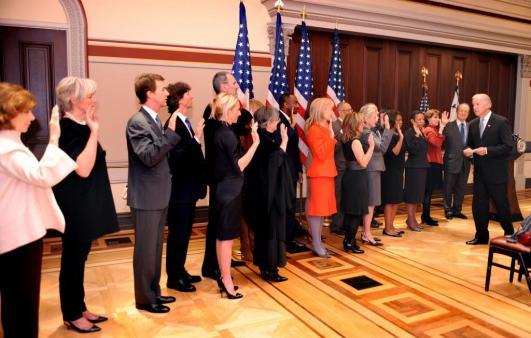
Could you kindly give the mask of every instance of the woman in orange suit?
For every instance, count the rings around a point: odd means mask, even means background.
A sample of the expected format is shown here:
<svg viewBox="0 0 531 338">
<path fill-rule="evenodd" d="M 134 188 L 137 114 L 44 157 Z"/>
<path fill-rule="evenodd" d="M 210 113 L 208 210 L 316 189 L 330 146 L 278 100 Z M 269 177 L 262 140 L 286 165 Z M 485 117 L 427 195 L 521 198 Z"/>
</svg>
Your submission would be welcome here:
<svg viewBox="0 0 531 338">
<path fill-rule="evenodd" d="M 334 178 L 337 174 L 334 159 L 334 149 L 336 141 L 334 137 L 331 120 L 333 115 L 333 101 L 328 98 L 319 98 L 314 100 L 310 106 L 310 115 L 306 123 L 307 140 L 312 157 L 312 161 L 307 172 L 310 188 L 309 192 L 308 217 L 307 216 L 312 238 L 312 246 L 313 252 L 318 256 L 328 258 L 331 256 L 321 243 L 321 234 L 324 217 L 336 213 L 335 189 Z"/>
</svg>

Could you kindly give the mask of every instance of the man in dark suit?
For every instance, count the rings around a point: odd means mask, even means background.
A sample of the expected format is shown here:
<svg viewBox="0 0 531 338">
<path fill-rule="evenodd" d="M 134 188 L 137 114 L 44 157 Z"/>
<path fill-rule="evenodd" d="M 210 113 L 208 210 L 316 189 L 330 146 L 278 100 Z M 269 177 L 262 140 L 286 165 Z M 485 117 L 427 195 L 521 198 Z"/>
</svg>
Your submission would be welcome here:
<svg viewBox="0 0 531 338">
<path fill-rule="evenodd" d="M 344 173 L 346 169 L 346 162 L 343 151 L 341 138 L 342 132 L 342 124 L 345 114 L 353 112 L 351 105 L 347 102 L 343 101 L 337 105 L 337 109 L 339 116 L 336 120 L 332 122 L 332 126 L 336 143 L 334 151 L 334 160 L 338 174 L 335 178 L 335 184 L 336 206 L 337 210 L 332 219 L 330 226 L 330 231 L 338 234 L 342 234 L 343 222 L 343 213 L 340 208 L 341 204 L 341 184 Z"/>
<path fill-rule="evenodd" d="M 167 244 L 166 271 L 168 275 L 167 287 L 182 292 L 192 292 L 197 289 L 191 284 L 201 281 L 201 276 L 191 275 L 186 271 L 185 266 L 187 251 L 195 215 L 196 200 L 206 197 L 206 188 L 204 168 L 205 162 L 200 143 L 203 130 L 203 118 L 194 131 L 187 115 L 192 107 L 193 97 L 191 93 L 191 88 L 187 83 L 178 82 L 167 87 L 169 94 L 167 98 L 168 111 L 177 116 L 175 132 L 181 137 L 181 141 L 172 149 L 169 155 L 169 162 L 171 173 L 171 180 L 172 184 L 170 201 L 168 209 L 168 235 Z"/>
<path fill-rule="evenodd" d="M 204 259 L 202 265 L 202 276 L 216 280 L 220 277 L 220 273 L 216 253 L 216 228 L 214 220 L 215 216 L 214 198 L 215 184 L 213 179 L 214 175 L 214 169 L 213 162 L 209 158 L 212 156 L 210 146 L 213 142 L 214 134 L 208 132 L 208 127 L 205 127 L 205 136 L 206 175 L 209 188 L 209 203 L 208 220 L 205 244 L 205 250 Z M 234 77 L 230 72 L 220 71 L 214 75 L 212 83 L 215 94 L 225 93 L 233 95 L 237 95 L 237 91 L 239 87 L 238 83 Z M 242 109 L 241 114 L 236 124 L 232 126 L 238 136 L 242 136 L 247 131 L 246 127 L 253 117 L 248 110 Z M 209 103 L 205 108 L 203 115 L 206 124 L 210 123 L 211 111 L 211 106 Z M 245 265 L 245 262 L 232 259 L 231 264 L 232 267 Z"/>
<path fill-rule="evenodd" d="M 508 166 L 509 155 L 512 149 L 512 134 L 507 119 L 499 115 L 494 114 L 491 110 L 492 102 L 487 94 L 475 94 L 472 99 L 474 112 L 477 118 L 470 122 L 467 147 L 463 152 L 466 157 L 474 155 L 474 183 L 472 208 L 476 231 L 475 238 L 466 243 L 470 245 L 488 244 L 489 236 L 488 228 L 489 218 L 489 196 L 493 200 L 498 212 L 498 219 L 506 236 L 515 232 L 512 225 L 507 194 Z"/>
<path fill-rule="evenodd" d="M 280 121 L 276 129 L 280 130 L 281 123 L 286 126 L 288 134 L 288 142 L 286 150 L 286 156 L 295 192 L 297 191 L 297 183 L 302 181 L 302 166 L 299 147 L 299 137 L 298 132 L 293 123 L 293 116 L 294 112 L 297 108 L 297 98 L 292 94 L 286 93 L 280 96 L 279 103 L 280 111 L 279 115 Z M 286 242 L 287 250 L 292 252 L 304 248 L 304 244 L 294 238 L 303 231 L 296 217 L 296 193 L 291 203 L 292 207 L 287 213 L 286 226 Z M 280 132 L 278 134 L 280 139 Z"/>
<path fill-rule="evenodd" d="M 135 228 L 135 240 L 133 261 L 136 308 L 155 313 L 161 313 L 168 312 L 170 308 L 162 304 L 174 302 L 176 298 L 161 296 L 159 281 L 160 281 L 163 239 L 163 229 L 166 219 L 167 209 L 170 197 L 171 182 L 167 154 L 182 139 L 175 132 L 177 114 L 173 116 L 168 123 L 168 129 L 164 132 L 157 112 L 161 107 L 165 106 L 168 93 L 165 87 L 164 78 L 157 74 L 140 74 L 135 81 L 135 92 L 142 106 L 139 112 L 135 113 L 128 121 L 126 131 L 128 155 L 128 187 L 127 202 L 130 207 Z"/>
<path fill-rule="evenodd" d="M 444 164 L 444 197 L 445 217 L 448 219 L 455 217 L 463 219 L 468 219 L 462 212 L 462 205 L 464 193 L 470 170 L 470 158 L 463 156 L 463 150 L 467 147 L 468 127 L 467 120 L 470 108 L 467 103 L 460 103 L 457 108 L 457 119 L 447 124 L 443 132 L 445 139 L 445 151 L 443 160 Z"/>
</svg>

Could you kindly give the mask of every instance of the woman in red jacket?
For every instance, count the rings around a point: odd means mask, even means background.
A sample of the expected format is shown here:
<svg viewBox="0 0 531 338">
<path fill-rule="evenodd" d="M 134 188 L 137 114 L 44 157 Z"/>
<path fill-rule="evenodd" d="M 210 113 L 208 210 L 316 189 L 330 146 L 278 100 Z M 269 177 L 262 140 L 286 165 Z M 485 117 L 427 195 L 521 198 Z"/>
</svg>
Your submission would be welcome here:
<svg viewBox="0 0 531 338">
<path fill-rule="evenodd" d="M 312 160 L 307 173 L 310 188 L 308 197 L 309 201 L 307 214 L 312 238 L 312 248 L 314 253 L 318 256 L 326 258 L 331 257 L 323 246 L 321 242 L 321 234 L 324 217 L 336 213 L 335 187 L 334 178 L 337 174 L 334 159 L 334 150 L 336 141 L 334 137 L 331 121 L 333 114 L 333 101 L 328 98 L 318 98 L 313 101 L 310 107 L 310 116 L 306 122 L 307 140 L 310 149 Z"/>
<path fill-rule="evenodd" d="M 429 165 L 427 176 L 425 192 L 421 219 L 422 223 L 433 226 L 438 226 L 438 222 L 430 217 L 430 207 L 433 190 L 442 188 L 442 169 L 443 165 L 442 150 L 442 145 L 445 138 L 443 134 L 443 131 L 449 119 L 449 115 L 446 111 L 441 114 L 439 110 L 431 109 L 425 113 L 426 120 L 428 121 L 428 126 L 423 130 L 428 143 L 428 147 L 427 154 Z"/>
</svg>

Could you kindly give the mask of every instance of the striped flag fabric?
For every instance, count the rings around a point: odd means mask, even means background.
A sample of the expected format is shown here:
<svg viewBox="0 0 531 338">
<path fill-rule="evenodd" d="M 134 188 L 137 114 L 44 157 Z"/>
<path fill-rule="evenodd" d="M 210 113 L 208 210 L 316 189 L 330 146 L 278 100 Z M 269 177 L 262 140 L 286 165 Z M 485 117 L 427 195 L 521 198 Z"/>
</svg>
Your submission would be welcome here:
<svg viewBox="0 0 531 338">
<path fill-rule="evenodd" d="M 267 99 L 266 100 L 266 106 L 271 106 L 279 110 L 279 102 L 280 96 L 288 91 L 284 45 L 284 36 L 282 30 L 282 25 L 280 13 L 277 12 L 276 19 L 276 28 L 275 47 L 273 61 L 268 89 Z"/>
<path fill-rule="evenodd" d="M 302 20 L 301 31 L 301 45 L 299 50 L 295 82 L 294 94 L 298 102 L 298 112 L 295 117 L 296 126 L 299 136 L 299 148 L 302 162 L 305 164 L 309 149 L 305 138 L 304 127 L 307 114 L 308 103 L 313 95 L 313 84 L 312 67 L 310 43 L 306 24 Z"/>
<path fill-rule="evenodd" d="M 453 98 L 451 106 L 449 120 L 450 122 L 456 120 L 457 116 L 457 108 L 459 104 L 459 86 L 456 86 L 455 89 Z"/>
<path fill-rule="evenodd" d="M 428 89 L 427 85 L 424 84 L 422 87 L 422 96 L 420 102 L 419 111 L 424 112 L 424 113 L 429 110 L 428 93 Z"/>
<path fill-rule="evenodd" d="M 339 42 L 339 34 L 337 28 L 334 32 L 332 55 L 331 58 L 329 72 L 328 83 L 326 93 L 329 98 L 333 101 L 335 106 L 334 109 L 336 115 L 338 114 L 337 109 L 337 105 L 341 102 L 345 100 L 345 91 L 343 78 L 342 73 L 342 63 Z"/>
<path fill-rule="evenodd" d="M 239 85 L 239 87 L 237 94 L 239 100 L 243 108 L 249 109 L 249 99 L 254 98 L 252 73 L 250 55 L 250 46 L 248 38 L 248 33 L 246 15 L 246 10 L 243 2 L 240 2 L 239 11 L 240 9 L 239 18 L 239 29 L 234 58 L 232 69 L 232 73 Z"/>
</svg>

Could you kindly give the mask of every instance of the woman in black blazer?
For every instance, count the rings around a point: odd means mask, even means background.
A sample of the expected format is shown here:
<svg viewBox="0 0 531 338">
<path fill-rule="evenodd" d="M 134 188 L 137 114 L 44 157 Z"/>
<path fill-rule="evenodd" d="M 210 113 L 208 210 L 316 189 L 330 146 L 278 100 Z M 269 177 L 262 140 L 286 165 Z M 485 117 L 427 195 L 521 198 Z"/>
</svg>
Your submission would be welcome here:
<svg viewBox="0 0 531 338">
<path fill-rule="evenodd" d="M 421 229 L 416 219 L 416 214 L 417 205 L 423 201 L 426 181 L 427 169 L 429 165 L 427 158 L 427 150 L 428 144 L 423 132 L 425 121 L 424 113 L 419 111 L 413 111 L 410 115 L 412 127 L 406 131 L 404 138 L 406 149 L 408 153 L 408 158 L 405 164 L 405 176 L 404 201 L 407 205 L 408 215 L 406 223 L 410 230 L 419 232 Z"/>
</svg>

